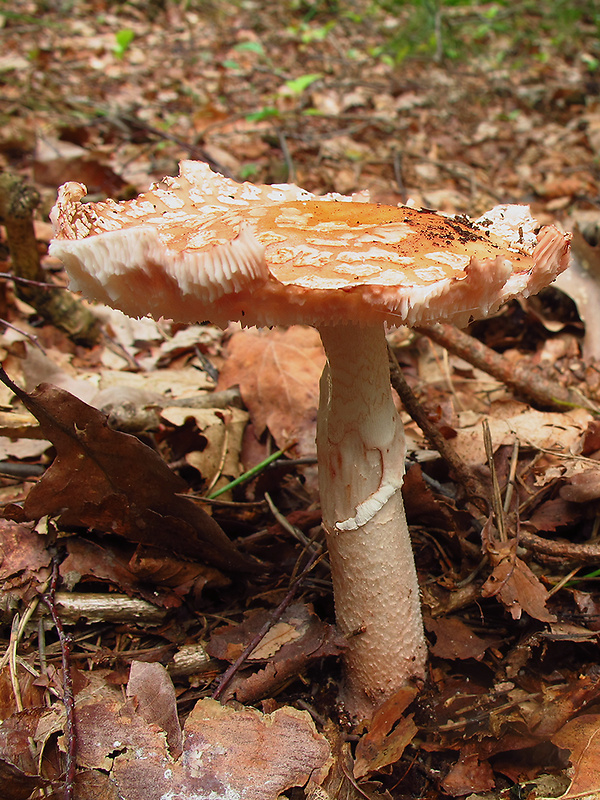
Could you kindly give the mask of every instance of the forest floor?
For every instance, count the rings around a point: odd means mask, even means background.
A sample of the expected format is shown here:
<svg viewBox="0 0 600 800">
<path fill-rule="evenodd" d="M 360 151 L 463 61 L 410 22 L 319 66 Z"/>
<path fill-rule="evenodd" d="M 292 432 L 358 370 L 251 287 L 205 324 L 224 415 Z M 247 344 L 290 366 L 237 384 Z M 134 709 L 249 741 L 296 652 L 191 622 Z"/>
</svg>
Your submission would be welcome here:
<svg viewBox="0 0 600 800">
<path fill-rule="evenodd" d="M 505 533 L 500 543 L 453 472 L 405 412 L 409 464 L 404 493 L 419 574 L 430 653 L 427 681 L 422 691 L 402 694 L 367 729 L 353 730 L 337 700 L 343 644 L 336 630 L 326 558 L 302 573 L 321 536 L 314 444 L 318 381 L 324 358 L 317 333 L 308 327 L 269 331 L 133 320 L 109 309 L 91 306 L 95 327 L 84 335 L 49 315 L 10 276 L 1 278 L 0 315 L 5 325 L 0 351 L 6 374 L 0 387 L 0 599 L 4 656 L 0 668 L 0 765 L 5 800 L 36 798 L 261 798 L 383 798 L 600 796 L 599 538 L 600 344 L 593 301 L 600 276 L 600 51 L 597 21 L 590 14 L 556 22 L 530 9 L 517 16 L 506 5 L 448 6 L 439 31 L 425 14 L 416 28 L 406 5 L 389 12 L 355 3 L 48 2 L 0 3 L 0 168 L 34 191 L 36 251 L 48 283 L 65 286 L 63 266 L 46 252 L 52 231 L 48 216 L 61 183 L 85 182 L 89 200 L 130 199 L 189 159 L 205 161 L 227 177 L 258 183 L 295 183 L 315 193 L 368 191 L 375 203 L 408 204 L 476 217 L 498 203 L 528 203 L 537 221 L 573 231 L 579 279 L 527 301 L 513 301 L 490 319 L 472 325 L 462 350 L 401 328 L 389 340 L 430 422 L 452 446 L 456 462 L 488 488 Z M 8 242 L 9 210 L 3 200 L 0 265 L 3 274 L 19 269 Z M 264 628 L 269 630 L 217 694 L 226 707 L 212 699 L 222 675 Z M 521 370 L 543 385 L 542 396 L 508 378 Z M 215 537 L 206 508 L 237 547 Z M 494 349 L 500 362 L 484 371 L 490 350 L 476 352 L 477 343 Z M 483 446 L 482 421 L 489 421 L 493 459 Z M 257 475 L 231 490 L 230 481 L 258 466 Z M 270 565 L 262 575 L 247 571 L 252 557 Z M 568 410 L 558 410 L 555 399 L 568 391 Z M 286 451 L 266 467 L 263 462 L 278 448 Z"/>
</svg>

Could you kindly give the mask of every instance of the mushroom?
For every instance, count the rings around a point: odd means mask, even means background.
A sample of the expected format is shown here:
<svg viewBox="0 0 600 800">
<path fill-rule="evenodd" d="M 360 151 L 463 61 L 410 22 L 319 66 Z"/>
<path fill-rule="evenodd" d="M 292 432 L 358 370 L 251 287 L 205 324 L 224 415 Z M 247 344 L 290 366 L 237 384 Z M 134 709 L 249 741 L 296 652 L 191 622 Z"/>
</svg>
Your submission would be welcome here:
<svg viewBox="0 0 600 800">
<path fill-rule="evenodd" d="M 167 178 L 130 202 L 80 203 L 87 190 L 81 183 L 64 184 L 52 213 L 56 234 L 49 251 L 64 262 L 74 289 L 134 316 L 149 314 L 183 322 L 240 320 L 244 325 L 272 326 L 305 323 L 318 327 L 328 359 L 322 379 L 317 442 L 322 512 L 331 564 L 337 623 L 347 640 L 343 698 L 350 715 L 368 719 L 376 707 L 409 681 L 424 678 L 426 658 L 418 582 L 401 493 L 404 468 L 403 429 L 391 395 L 385 327 L 443 320 L 463 325 L 498 308 L 507 299 L 536 292 L 568 266 L 569 237 L 548 226 L 537 235 L 527 207 L 501 205 L 474 223 L 463 217 L 444 216 L 428 210 L 365 203 L 365 197 L 315 196 L 292 185 L 270 186 L 238 184 L 212 172 L 204 163 L 182 162 L 178 178 Z"/>
</svg>

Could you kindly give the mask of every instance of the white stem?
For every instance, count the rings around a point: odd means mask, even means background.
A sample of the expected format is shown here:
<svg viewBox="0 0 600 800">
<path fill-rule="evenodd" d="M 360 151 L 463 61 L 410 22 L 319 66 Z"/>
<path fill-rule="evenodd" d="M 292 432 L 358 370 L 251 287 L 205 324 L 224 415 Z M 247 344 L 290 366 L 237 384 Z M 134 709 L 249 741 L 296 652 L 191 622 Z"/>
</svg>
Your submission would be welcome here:
<svg viewBox="0 0 600 800">
<path fill-rule="evenodd" d="M 391 391 L 386 341 L 383 327 L 338 326 L 320 329 L 328 360 L 322 379 L 317 435 L 321 504 L 331 564 L 337 623 L 342 633 L 348 637 L 344 699 L 349 712 L 357 717 L 369 717 L 375 707 L 414 677 L 423 677 L 425 668 L 426 646 L 423 632 L 418 582 L 400 488 L 403 480 L 405 450 L 402 424 L 395 409 Z"/>
</svg>

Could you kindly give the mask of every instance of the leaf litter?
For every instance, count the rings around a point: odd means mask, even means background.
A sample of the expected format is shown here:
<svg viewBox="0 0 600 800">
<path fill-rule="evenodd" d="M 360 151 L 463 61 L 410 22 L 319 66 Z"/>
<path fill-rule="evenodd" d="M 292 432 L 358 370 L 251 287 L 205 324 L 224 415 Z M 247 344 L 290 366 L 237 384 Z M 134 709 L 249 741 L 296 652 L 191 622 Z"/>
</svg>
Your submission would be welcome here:
<svg viewBox="0 0 600 800">
<path fill-rule="evenodd" d="M 588 405 L 556 414 L 514 399 L 503 383 L 418 335 L 394 336 L 396 355 L 430 418 L 492 496 L 494 491 L 480 423 L 489 418 L 502 513 L 484 514 L 415 426 L 409 424 L 409 470 L 404 489 L 420 574 L 431 652 L 428 686 L 396 695 L 377 713 L 368 731 L 352 731 L 336 704 L 337 657 L 343 646 L 334 629 L 328 570 L 323 560 L 304 577 L 295 601 L 272 625 L 231 683 L 227 706 L 208 699 L 226 666 L 256 635 L 302 569 L 305 548 L 320 541 L 313 469 L 300 461 L 313 455 L 318 382 L 324 356 L 311 330 L 220 332 L 211 327 L 132 322 L 100 308 L 105 341 L 92 349 L 74 345 L 35 315 L 5 283 L 0 301 L 2 317 L 22 330 L 5 334 L 1 361 L 17 384 L 26 373 L 29 394 L 2 392 L 3 461 L 25 472 L 0 479 L 4 517 L 0 531 L 1 609 L 6 652 L 0 673 L 0 773 L 6 798 L 64 797 L 65 722 L 60 644 L 40 599 L 57 558 L 62 589 L 73 597 L 68 619 L 77 724 L 76 798 L 188 797 L 397 798 L 452 796 L 577 796 L 600 792 L 597 750 L 598 575 L 598 423 Z M 81 4 L 68 15 L 25 2 L 0 22 L 3 104 L 0 161 L 37 184 L 47 210 L 64 180 L 85 180 L 97 196 L 129 196 L 174 169 L 181 157 L 199 158 L 236 177 L 262 182 L 296 181 L 313 192 L 369 190 L 376 202 L 412 202 L 476 216 L 497 200 L 529 202 L 540 222 L 558 221 L 581 232 L 575 251 L 577 281 L 526 303 L 515 303 L 470 330 L 511 364 L 597 401 L 600 390 L 594 308 L 589 302 L 597 290 L 598 118 L 592 43 L 562 55 L 542 36 L 538 59 L 515 44 L 518 72 L 500 35 L 469 65 L 408 58 L 400 66 L 374 54 L 398 19 L 357 10 L 360 21 L 319 4 L 305 17 L 299 8 L 198 8 L 193 4 Z M 105 596 L 112 613 L 129 597 L 158 605 L 164 615 L 149 622 L 133 615 L 88 621 L 81 596 Z M 212 503 L 203 500 L 216 477 L 222 485 L 292 441 L 295 447 L 251 482 Z M 198 395 L 213 395 L 217 373 L 219 390 L 238 385 L 251 424 L 235 404 L 197 407 Z M 48 369 L 28 356 L 22 339 L 34 331 L 51 361 Z M 114 380 L 127 394 L 102 398 L 102 412 L 89 406 Z M 48 276 L 62 283 L 59 263 L 43 256 Z M 136 412 L 129 430 L 116 408 L 128 405 Z M 45 219 L 36 220 L 41 250 L 50 233 Z M 67 378 L 90 395 L 68 394 Z M 446 22 L 454 21 L 452 7 L 442 4 Z M 0 260 L 10 266 L 2 238 Z"/>
</svg>

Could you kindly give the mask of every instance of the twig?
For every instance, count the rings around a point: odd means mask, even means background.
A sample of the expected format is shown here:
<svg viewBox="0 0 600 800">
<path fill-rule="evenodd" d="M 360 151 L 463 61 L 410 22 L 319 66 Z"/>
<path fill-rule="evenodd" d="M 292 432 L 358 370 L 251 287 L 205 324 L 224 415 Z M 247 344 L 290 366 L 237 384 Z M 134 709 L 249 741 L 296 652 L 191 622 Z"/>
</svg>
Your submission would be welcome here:
<svg viewBox="0 0 600 800">
<path fill-rule="evenodd" d="M 530 364 L 522 365 L 510 363 L 500 355 L 477 340 L 450 324 L 434 323 L 414 327 L 417 331 L 461 358 L 505 384 L 517 395 L 522 397 L 534 406 L 543 410 L 565 411 L 577 407 L 582 407 L 596 414 L 600 414 L 600 408 L 589 399 L 577 391 L 563 387 L 556 381 L 550 381 L 537 374 Z"/>
<path fill-rule="evenodd" d="M 482 501 L 486 504 L 487 490 L 474 474 L 460 458 L 452 447 L 435 426 L 431 424 L 423 407 L 419 402 L 406 381 L 393 351 L 388 347 L 390 366 L 391 384 L 397 392 L 407 412 L 419 427 L 431 445 L 447 463 L 457 479 L 464 487 L 474 505 L 483 510 Z"/>
<path fill-rule="evenodd" d="M 507 514 L 510 510 L 515 488 L 520 445 L 519 439 L 515 438 L 511 455 L 511 457 L 504 501 L 503 506 L 503 511 Z"/>
<path fill-rule="evenodd" d="M 305 547 L 309 547 L 311 544 L 311 540 L 298 528 L 289 522 L 289 520 L 279 511 L 268 492 L 265 492 L 264 496 L 266 501 L 273 516 L 280 526 L 289 533 Z"/>
<path fill-rule="evenodd" d="M 48 578 L 40 589 L 40 594 L 33 597 L 23 615 L 18 622 L 18 626 L 15 632 L 14 646 L 15 652 L 15 659 L 19 643 L 23 635 L 26 626 L 30 621 L 38 606 L 42 595 L 46 592 L 51 578 Z M 0 661 L 0 670 L 4 668 L 9 661 L 10 657 L 10 651 L 13 644 L 12 631 L 9 647 Z"/>
<path fill-rule="evenodd" d="M 287 142 L 285 134 L 282 130 L 278 130 L 278 137 L 281 150 L 283 155 L 287 170 L 287 182 L 296 183 L 297 179 L 295 165 L 290 151 Z"/>
<path fill-rule="evenodd" d="M 500 541 L 506 543 L 508 539 L 505 522 L 505 516 L 503 508 L 501 494 L 494 459 L 494 449 L 488 420 L 484 419 L 482 423 L 483 439 L 488 465 L 490 471 L 492 482 L 492 492 L 491 503 L 496 526 L 500 537 Z"/>
<path fill-rule="evenodd" d="M 46 352 L 36 337 L 30 334 L 16 326 L 3 319 L 0 319 L 0 324 L 6 328 L 13 330 L 18 333 L 22 335 L 26 338 L 46 356 Z"/>
<path fill-rule="evenodd" d="M 17 656 L 18 636 L 18 631 L 20 620 L 19 615 L 15 614 L 12 621 L 9 647 L 8 650 L 9 659 L 8 661 L 12 688 L 15 701 L 15 705 L 18 712 L 23 712 L 23 706 L 19 683 L 18 681 L 16 660 Z"/>
<path fill-rule="evenodd" d="M 65 632 L 56 605 L 55 600 L 59 571 L 58 559 L 53 557 L 52 574 L 48 593 L 44 596 L 44 600 L 49 610 L 58 634 L 61 649 L 63 680 L 63 701 L 66 713 L 65 736 L 67 744 L 65 771 L 64 800 L 73 800 L 74 782 L 76 770 L 76 763 L 77 741 L 75 719 L 75 704 L 70 662 L 71 650 L 71 638 Z"/>
<path fill-rule="evenodd" d="M 212 694 L 212 698 L 217 700 L 221 697 L 235 675 L 250 654 L 259 644 L 275 622 L 283 613 L 292 601 L 301 582 L 316 564 L 322 554 L 319 550 L 315 550 L 310 556 L 308 562 L 304 568 L 291 583 L 287 593 L 279 605 L 272 611 L 267 620 L 251 640 L 237 659 L 228 668 L 223 674 L 216 688 Z"/>
<path fill-rule="evenodd" d="M 44 465 L 25 462 L 12 462 L 2 460 L 0 463 L 0 475 L 14 478 L 20 480 L 41 476 L 45 473 L 46 469 Z"/>
<path fill-rule="evenodd" d="M 43 281 L 27 279 L 19 276 L 11 272 L 0 272 L 0 279 L 4 279 L 12 281 L 18 284 L 33 286 L 40 288 L 57 289 L 69 292 L 68 287 Z"/>
<path fill-rule="evenodd" d="M 567 560 L 584 563 L 600 563 L 600 544 L 594 544 L 576 543 L 565 541 L 546 539 L 530 532 L 521 530 L 519 537 L 519 545 L 535 552 L 554 557 Z"/>
</svg>

